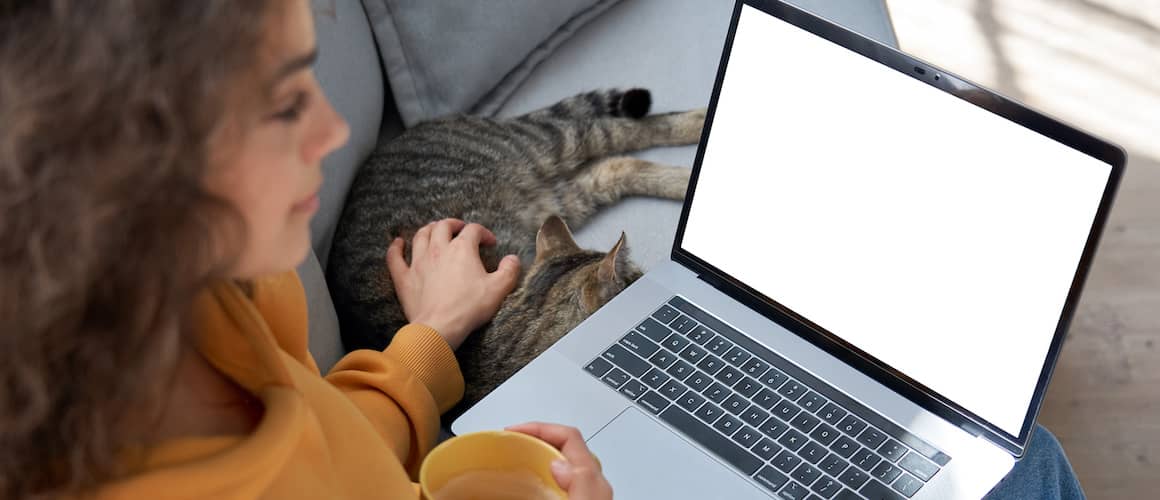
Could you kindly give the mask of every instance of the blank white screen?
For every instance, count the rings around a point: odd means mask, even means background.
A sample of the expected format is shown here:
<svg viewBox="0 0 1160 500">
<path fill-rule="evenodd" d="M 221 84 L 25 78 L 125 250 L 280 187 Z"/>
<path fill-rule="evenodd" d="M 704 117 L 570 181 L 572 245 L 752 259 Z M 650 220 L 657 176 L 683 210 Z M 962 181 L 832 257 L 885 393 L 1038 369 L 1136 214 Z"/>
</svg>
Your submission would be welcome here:
<svg viewBox="0 0 1160 500">
<path fill-rule="evenodd" d="M 1110 171 L 1110 166 L 746 5 L 740 19 L 682 243 L 684 249 L 1013 435 L 1019 434 Z"/>
</svg>

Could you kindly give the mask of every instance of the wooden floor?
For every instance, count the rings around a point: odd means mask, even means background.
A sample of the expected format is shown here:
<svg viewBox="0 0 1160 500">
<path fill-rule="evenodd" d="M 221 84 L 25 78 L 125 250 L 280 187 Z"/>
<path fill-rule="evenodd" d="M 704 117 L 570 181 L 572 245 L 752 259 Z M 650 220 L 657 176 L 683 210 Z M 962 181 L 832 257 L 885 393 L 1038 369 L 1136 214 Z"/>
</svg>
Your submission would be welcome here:
<svg viewBox="0 0 1160 500">
<path fill-rule="evenodd" d="M 903 49 L 1125 146 L 1131 157 L 1124 180 L 1039 420 L 1060 438 L 1088 496 L 1094 499 L 1160 499 L 1160 362 L 1156 345 L 1160 340 L 1160 78 L 1160 0 L 887 0 Z"/>
</svg>

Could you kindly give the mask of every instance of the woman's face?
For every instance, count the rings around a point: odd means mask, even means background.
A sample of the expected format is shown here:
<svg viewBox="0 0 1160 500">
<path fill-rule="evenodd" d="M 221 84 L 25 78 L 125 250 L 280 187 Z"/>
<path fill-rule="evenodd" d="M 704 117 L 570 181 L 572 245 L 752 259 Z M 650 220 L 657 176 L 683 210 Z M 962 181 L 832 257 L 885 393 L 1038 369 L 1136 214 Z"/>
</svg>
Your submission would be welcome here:
<svg viewBox="0 0 1160 500">
<path fill-rule="evenodd" d="M 309 221 L 319 207 L 318 192 L 322 184 L 321 161 L 325 156 L 345 143 L 349 135 L 349 127 L 333 108 L 321 90 L 311 68 L 316 52 L 312 15 L 307 0 L 295 0 L 291 2 L 272 2 L 280 12 L 274 12 L 268 23 L 265 48 L 260 53 L 261 75 L 256 83 L 264 86 L 258 95 L 269 95 L 268 103 L 259 105 L 257 115 L 243 118 L 236 117 L 213 138 L 212 165 L 206 183 L 209 190 L 231 202 L 241 213 L 246 223 L 246 233 L 242 252 L 232 273 L 234 278 L 248 278 L 293 269 L 308 255 L 310 244 Z"/>
</svg>

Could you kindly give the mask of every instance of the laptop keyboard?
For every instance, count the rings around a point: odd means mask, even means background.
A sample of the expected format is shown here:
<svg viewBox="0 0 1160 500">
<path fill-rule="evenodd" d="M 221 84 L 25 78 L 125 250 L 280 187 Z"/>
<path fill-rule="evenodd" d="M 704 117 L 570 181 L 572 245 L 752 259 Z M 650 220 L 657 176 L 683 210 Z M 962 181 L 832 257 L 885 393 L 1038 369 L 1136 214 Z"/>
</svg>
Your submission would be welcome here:
<svg viewBox="0 0 1160 500">
<path fill-rule="evenodd" d="M 587 365 L 585 370 L 710 451 L 780 499 L 899 499 L 912 497 L 950 461 L 949 456 L 760 345 L 680 297 L 674 297 Z"/>
</svg>

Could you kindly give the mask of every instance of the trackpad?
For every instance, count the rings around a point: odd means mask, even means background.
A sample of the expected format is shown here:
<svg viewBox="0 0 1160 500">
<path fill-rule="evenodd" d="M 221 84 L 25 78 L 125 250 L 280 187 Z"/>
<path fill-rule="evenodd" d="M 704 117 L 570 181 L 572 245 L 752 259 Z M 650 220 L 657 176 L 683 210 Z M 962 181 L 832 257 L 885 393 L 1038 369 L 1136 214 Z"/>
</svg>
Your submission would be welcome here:
<svg viewBox="0 0 1160 500">
<path fill-rule="evenodd" d="M 587 442 L 593 452 L 601 461 L 604 473 L 613 487 L 615 499 L 765 499 L 769 498 L 746 479 L 685 440 L 684 436 L 668 429 L 635 408 L 628 408 Z"/>
</svg>

